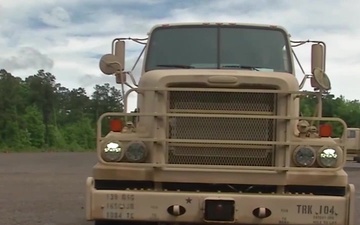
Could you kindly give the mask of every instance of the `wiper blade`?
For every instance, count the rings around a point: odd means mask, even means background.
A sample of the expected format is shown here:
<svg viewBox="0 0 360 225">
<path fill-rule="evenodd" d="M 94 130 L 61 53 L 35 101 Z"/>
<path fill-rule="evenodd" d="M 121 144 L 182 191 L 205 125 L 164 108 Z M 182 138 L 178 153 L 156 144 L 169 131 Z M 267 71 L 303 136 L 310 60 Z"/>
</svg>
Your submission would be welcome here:
<svg viewBox="0 0 360 225">
<path fill-rule="evenodd" d="M 246 69 L 247 69 L 259 71 L 260 70 L 256 67 L 250 66 L 242 66 L 239 68 Z"/>
<path fill-rule="evenodd" d="M 187 65 L 173 64 L 160 64 L 156 66 L 160 67 L 164 67 L 175 68 L 185 68 L 189 69 L 191 68 L 195 68 L 195 67 Z"/>
<path fill-rule="evenodd" d="M 224 68 L 235 68 L 246 69 L 259 71 L 259 69 L 257 67 L 249 66 L 232 65 L 225 65 L 221 67 Z"/>
</svg>

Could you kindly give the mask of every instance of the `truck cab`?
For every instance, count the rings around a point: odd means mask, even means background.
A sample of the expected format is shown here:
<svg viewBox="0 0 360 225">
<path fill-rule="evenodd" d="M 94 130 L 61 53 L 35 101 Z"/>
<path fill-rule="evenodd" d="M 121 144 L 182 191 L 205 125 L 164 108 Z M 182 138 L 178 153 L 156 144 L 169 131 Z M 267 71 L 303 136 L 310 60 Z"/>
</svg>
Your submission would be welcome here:
<svg viewBox="0 0 360 225">
<path fill-rule="evenodd" d="M 100 116 L 97 127 L 97 151 L 98 161 L 86 183 L 86 218 L 96 224 L 129 223 L 175 224 L 179 223 L 196 224 L 219 223 L 244 224 L 339 224 L 354 225 L 354 185 L 348 183 L 348 177 L 343 168 L 346 161 L 346 124 L 342 119 L 322 117 L 322 98 L 331 88 L 330 80 L 325 71 L 325 43 L 318 41 L 292 41 L 288 32 L 282 26 L 233 23 L 186 23 L 182 24 L 163 24 L 152 27 L 146 38 L 118 38 L 113 40 L 110 54 L 105 54 L 100 60 L 99 68 L 105 75 L 112 75 L 123 90 L 128 89 L 124 95 L 124 112 L 109 112 Z M 143 56 L 141 73 L 137 82 L 131 71 L 125 71 L 125 41 L 134 41 L 144 46 L 139 58 Z M 293 48 L 312 42 L 311 63 L 311 74 L 304 74 L 304 78 L 300 83 L 295 76 L 295 60 L 300 65 Z M 318 99 L 317 112 L 313 117 L 301 117 L 299 107 L 300 97 L 312 95 Z M 129 93 L 137 93 L 137 111 L 129 113 L 127 107 Z M 340 123 L 344 133 L 335 141 L 330 131 L 332 123 Z M 113 117 L 110 131 L 103 135 L 101 130 L 103 119 Z M 314 91 L 301 91 L 308 78 Z"/>
</svg>

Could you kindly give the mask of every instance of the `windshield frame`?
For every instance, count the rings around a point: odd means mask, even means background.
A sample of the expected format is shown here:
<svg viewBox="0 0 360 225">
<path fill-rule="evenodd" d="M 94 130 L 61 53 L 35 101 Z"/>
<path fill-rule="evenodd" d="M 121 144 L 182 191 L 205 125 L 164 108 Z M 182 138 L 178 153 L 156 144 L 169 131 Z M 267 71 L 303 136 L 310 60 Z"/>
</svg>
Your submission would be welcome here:
<svg viewBox="0 0 360 225">
<path fill-rule="evenodd" d="M 143 70 L 146 72 L 154 70 L 168 69 L 172 67 L 165 68 L 167 67 L 162 68 L 156 67 L 158 68 L 150 68 L 149 61 L 149 54 L 151 53 L 152 43 L 154 41 L 153 36 L 156 32 L 161 32 L 161 30 L 171 29 L 184 28 L 216 28 L 217 38 L 216 36 L 217 42 L 217 66 L 213 68 L 190 68 L 193 69 L 225 69 L 220 66 L 220 41 L 219 36 L 220 38 L 220 32 L 221 28 L 227 28 L 252 29 L 265 30 L 278 31 L 283 35 L 284 39 L 284 43 L 286 47 L 287 66 L 287 70 L 282 72 L 294 74 L 294 70 L 293 63 L 292 53 L 289 36 L 287 32 L 283 28 L 275 26 L 268 26 L 246 25 L 236 24 L 232 25 L 212 24 L 207 25 L 201 24 L 182 24 L 180 25 L 160 26 L 156 27 L 151 31 L 147 45 L 147 48 L 145 53 L 144 62 L 144 66 Z M 172 69 L 180 69 L 175 67 Z M 188 68 L 182 68 L 185 69 L 190 69 Z"/>
</svg>

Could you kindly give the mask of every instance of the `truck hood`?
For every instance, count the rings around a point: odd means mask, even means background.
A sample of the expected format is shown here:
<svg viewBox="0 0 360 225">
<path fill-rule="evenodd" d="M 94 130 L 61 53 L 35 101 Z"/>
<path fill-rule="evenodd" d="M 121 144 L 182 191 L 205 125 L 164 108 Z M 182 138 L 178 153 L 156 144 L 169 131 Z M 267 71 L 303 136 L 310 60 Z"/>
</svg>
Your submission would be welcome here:
<svg viewBox="0 0 360 225">
<path fill-rule="evenodd" d="M 201 83 L 211 87 L 211 86 L 224 87 L 236 87 L 242 85 L 264 84 L 268 86 L 273 86 L 285 91 L 295 91 L 299 90 L 299 82 L 293 74 L 278 72 L 269 72 L 259 71 L 243 70 L 239 69 L 235 70 L 225 69 L 162 69 L 160 70 L 154 70 L 144 73 L 139 83 L 139 87 L 159 87 L 166 87 L 170 84 L 183 83 Z"/>
</svg>

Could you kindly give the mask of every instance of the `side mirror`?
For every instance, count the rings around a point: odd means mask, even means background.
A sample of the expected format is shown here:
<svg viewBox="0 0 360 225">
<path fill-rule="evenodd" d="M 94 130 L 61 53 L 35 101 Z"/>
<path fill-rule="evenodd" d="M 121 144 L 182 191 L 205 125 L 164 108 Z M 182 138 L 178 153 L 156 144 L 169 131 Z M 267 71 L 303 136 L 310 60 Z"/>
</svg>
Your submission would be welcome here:
<svg viewBox="0 0 360 225">
<path fill-rule="evenodd" d="M 99 67 L 102 72 L 107 75 L 111 75 L 116 73 L 117 72 L 121 72 L 124 70 L 125 66 L 125 41 L 117 41 L 113 47 L 112 52 L 112 54 L 107 54 L 101 57 L 99 64 Z"/>
<path fill-rule="evenodd" d="M 115 44 L 115 46 L 113 54 L 118 58 L 118 62 L 122 65 L 123 69 L 125 68 L 125 41 L 116 41 Z"/>
<path fill-rule="evenodd" d="M 325 49 L 323 45 L 319 44 L 314 44 L 312 45 L 311 54 L 311 72 L 314 73 L 314 71 L 317 67 L 318 68 L 325 72 Z"/>
<path fill-rule="evenodd" d="M 329 78 L 325 72 L 319 68 L 315 68 L 313 71 L 313 75 L 311 78 L 311 86 L 317 89 L 325 90 L 327 91 L 331 89 L 331 82 Z"/>
<path fill-rule="evenodd" d="M 122 71 L 123 69 L 123 65 L 118 61 L 118 57 L 112 54 L 106 54 L 100 58 L 99 67 L 102 72 L 103 73 L 107 75 L 111 75 L 117 72 L 118 71 Z"/>
</svg>

